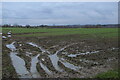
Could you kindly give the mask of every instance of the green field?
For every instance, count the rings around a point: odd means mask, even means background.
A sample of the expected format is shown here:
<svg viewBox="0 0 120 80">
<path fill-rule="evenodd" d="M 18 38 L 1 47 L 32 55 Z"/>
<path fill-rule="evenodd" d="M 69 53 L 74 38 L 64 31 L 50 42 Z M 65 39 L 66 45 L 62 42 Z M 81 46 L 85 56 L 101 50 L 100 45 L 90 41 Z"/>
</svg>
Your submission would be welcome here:
<svg viewBox="0 0 120 80">
<path fill-rule="evenodd" d="M 65 29 L 61 28 L 60 29 L 56 28 L 51 28 L 53 29 L 49 28 L 3 28 L 2 30 L 4 34 L 8 32 L 8 31 L 12 31 L 12 33 L 17 35 L 18 33 L 21 34 L 25 34 L 23 35 L 19 35 L 22 36 L 27 36 L 25 37 L 30 36 L 50 36 L 65 35 L 71 35 L 75 34 L 86 35 L 87 36 L 88 35 L 89 36 L 90 35 L 94 37 L 117 37 L 118 35 L 118 28 L 63 28 Z M 35 34 L 32 34 L 33 33 Z"/>
<path fill-rule="evenodd" d="M 101 74 L 96 75 L 96 78 L 119 78 L 119 74 L 117 70 L 111 70 L 103 73 L 99 73 Z"/>
</svg>

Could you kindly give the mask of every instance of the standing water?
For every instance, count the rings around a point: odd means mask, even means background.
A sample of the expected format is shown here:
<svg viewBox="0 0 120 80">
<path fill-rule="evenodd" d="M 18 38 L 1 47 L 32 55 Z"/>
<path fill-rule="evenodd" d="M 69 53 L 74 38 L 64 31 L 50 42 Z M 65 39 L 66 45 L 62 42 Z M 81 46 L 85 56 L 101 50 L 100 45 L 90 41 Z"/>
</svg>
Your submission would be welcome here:
<svg viewBox="0 0 120 80">
<path fill-rule="evenodd" d="M 36 78 L 40 78 L 40 76 L 36 68 L 36 64 L 38 63 L 38 58 L 40 54 L 38 54 L 38 55 L 32 58 L 30 71 L 33 77 Z"/>
<path fill-rule="evenodd" d="M 13 65 L 15 69 L 17 74 L 19 74 L 17 75 L 21 77 L 19 78 L 32 78 L 31 74 L 30 74 L 28 70 L 27 72 L 27 68 L 25 66 L 25 61 L 21 58 L 17 56 L 18 53 L 14 51 L 16 51 L 16 47 L 14 45 L 15 42 L 10 43 L 12 44 L 8 44 L 5 46 L 11 50 L 10 54 L 11 62 L 12 60 L 12 65 Z"/>
</svg>

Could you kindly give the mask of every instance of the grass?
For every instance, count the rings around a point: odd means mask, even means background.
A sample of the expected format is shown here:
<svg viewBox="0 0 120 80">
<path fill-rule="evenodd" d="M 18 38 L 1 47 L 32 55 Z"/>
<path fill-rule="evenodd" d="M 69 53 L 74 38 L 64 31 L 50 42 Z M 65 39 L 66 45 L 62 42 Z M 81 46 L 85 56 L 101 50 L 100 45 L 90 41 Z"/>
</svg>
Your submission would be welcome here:
<svg viewBox="0 0 120 80">
<path fill-rule="evenodd" d="M 52 36 L 67 35 L 72 35 L 76 34 L 83 35 L 88 35 L 98 37 L 117 37 L 118 35 L 118 28 L 58 28 L 60 29 L 56 28 L 2 28 L 3 33 L 6 34 L 8 31 L 12 31 L 13 34 L 17 34 L 17 36 L 23 36 L 27 37 L 36 36 Z M 28 34 L 20 35 L 16 33 L 30 33 Z M 34 31 L 34 35 L 33 33 Z M 43 32 L 45 33 L 42 33 Z"/>
<path fill-rule="evenodd" d="M 109 71 L 101 73 L 95 76 L 97 77 L 94 78 L 119 78 L 119 75 L 117 70 L 109 70 Z"/>
<path fill-rule="evenodd" d="M 119 75 L 117 70 L 109 70 L 110 71 L 104 72 L 96 75 L 95 77 L 93 77 L 93 79 L 101 79 L 103 80 L 109 78 L 109 80 L 114 80 L 115 78 L 119 78 Z M 89 78 L 73 78 L 69 80 L 93 80 Z M 113 78 L 114 78 L 114 79 Z"/>
</svg>

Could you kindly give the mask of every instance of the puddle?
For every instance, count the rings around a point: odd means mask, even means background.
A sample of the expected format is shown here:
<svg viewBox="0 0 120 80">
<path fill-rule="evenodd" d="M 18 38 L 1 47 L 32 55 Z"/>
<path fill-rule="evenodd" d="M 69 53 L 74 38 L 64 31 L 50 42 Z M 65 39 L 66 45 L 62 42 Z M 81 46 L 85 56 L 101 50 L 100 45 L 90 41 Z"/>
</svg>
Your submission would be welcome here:
<svg viewBox="0 0 120 80">
<path fill-rule="evenodd" d="M 28 52 L 26 52 L 26 56 L 31 57 L 32 53 Z"/>
<path fill-rule="evenodd" d="M 3 40 L 4 39 L 8 38 L 6 36 L 2 36 Z"/>
<path fill-rule="evenodd" d="M 68 57 L 77 57 L 79 55 L 85 55 L 89 54 L 98 53 L 100 51 L 94 51 L 92 52 L 88 52 L 76 54 L 69 54 Z"/>
<path fill-rule="evenodd" d="M 51 61 L 53 65 L 56 70 L 61 72 L 64 71 L 60 68 L 58 64 L 59 58 L 57 55 L 58 54 L 52 54 L 54 55 L 49 55 Z"/>
<path fill-rule="evenodd" d="M 80 54 L 71 54 L 67 56 L 70 57 L 78 57 L 76 56 Z"/>
<path fill-rule="evenodd" d="M 11 35 L 8 35 L 8 37 L 11 37 Z"/>
<path fill-rule="evenodd" d="M 40 54 L 38 54 L 38 55 L 32 58 L 31 62 L 31 66 L 30 71 L 32 75 L 33 78 L 40 78 L 39 72 L 38 72 L 36 68 L 36 64 L 38 63 L 38 58 Z"/>
<path fill-rule="evenodd" d="M 80 68 L 81 69 L 83 67 L 74 66 L 76 65 L 71 64 L 65 60 L 66 59 L 61 58 L 60 62 L 66 67 L 73 70 L 78 72 Z"/>
<path fill-rule="evenodd" d="M 59 59 L 60 58 L 56 55 L 65 49 L 66 48 L 74 44 L 76 43 L 74 43 L 66 46 L 65 46 L 62 48 L 56 51 L 55 54 L 49 55 L 50 59 L 52 63 L 52 64 L 56 70 L 62 72 L 63 70 L 59 67 L 58 63 Z"/>
<path fill-rule="evenodd" d="M 83 55 L 92 54 L 100 52 L 101 51 L 91 51 L 93 52 L 88 52 L 75 54 L 69 54 L 68 57 L 77 57 L 79 55 Z M 113 47 L 113 48 L 107 50 L 116 50 L 120 48 L 117 48 Z"/>
<path fill-rule="evenodd" d="M 48 52 L 46 53 L 50 54 L 50 52 L 39 46 L 38 45 L 31 42 L 26 43 L 30 45 L 31 45 L 31 46 L 39 48 L 42 52 L 43 53 Z"/>
<path fill-rule="evenodd" d="M 52 75 L 52 72 L 41 62 L 40 61 L 40 65 L 45 72 L 49 75 Z"/>
<path fill-rule="evenodd" d="M 19 53 L 11 52 L 10 55 L 12 62 L 13 65 L 16 71 L 16 72 L 20 77 L 21 78 L 31 78 L 31 75 L 27 70 L 25 66 L 25 61 L 21 58 L 16 55 L 17 54 Z"/>
<path fill-rule="evenodd" d="M 94 51 L 92 52 L 80 53 L 80 55 L 84 55 L 89 54 L 98 53 L 100 51 Z"/>
<path fill-rule="evenodd" d="M 8 44 L 5 46 L 11 50 L 11 51 L 15 51 L 16 49 L 16 47 L 14 45 L 15 42 L 10 43 L 12 44 Z"/>
<path fill-rule="evenodd" d="M 9 38 L 10 36 L 11 38 L 11 31 L 10 31 L 7 33 Z"/>
<path fill-rule="evenodd" d="M 6 34 L 11 35 L 11 31 L 10 31 Z"/>
<path fill-rule="evenodd" d="M 43 53 L 46 52 L 49 54 L 50 55 L 48 55 L 52 63 L 52 64 L 57 71 L 62 71 L 58 65 L 58 62 L 59 58 L 57 57 L 57 53 L 62 50 L 57 51 L 55 54 L 50 54 L 50 52 L 46 50 L 41 47 L 40 47 L 37 45 L 33 43 L 29 42 L 28 44 L 33 46 L 36 47 L 40 48 L 40 49 Z M 40 63 L 42 67 L 44 66 L 46 65 L 44 65 L 41 63 Z M 51 72 L 47 70 L 46 72 L 49 73 Z M 44 61 L 43 58 L 42 60 Z"/>
<path fill-rule="evenodd" d="M 7 44 L 6 47 L 10 49 L 12 52 L 10 52 L 10 57 L 12 62 L 12 66 L 13 65 L 15 69 L 17 74 L 19 74 L 17 75 L 21 77 L 19 78 L 31 78 L 32 77 L 30 73 L 28 72 L 26 67 L 25 66 L 25 61 L 21 58 L 18 56 L 17 55 L 18 53 L 14 51 L 16 51 L 16 47 L 14 45 L 15 42 L 10 43 L 12 44 Z"/>
<path fill-rule="evenodd" d="M 113 47 L 113 48 L 109 50 L 116 50 L 120 48 L 117 48 Z"/>
<path fill-rule="evenodd" d="M 52 64 L 56 70 L 62 72 L 63 70 L 59 67 L 58 63 L 59 59 L 60 58 L 56 55 L 65 49 L 66 48 L 75 44 L 77 43 L 75 43 L 65 46 L 62 48 L 56 51 L 55 54 L 50 54 L 50 52 L 39 46 L 31 42 L 26 43 L 30 45 L 31 45 L 40 49 L 43 53 L 46 52 L 49 54 L 50 55 L 48 55 L 52 63 Z M 47 67 L 45 65 L 40 62 L 41 67 L 45 70 L 47 74 L 51 74 Z M 67 63 L 66 62 L 67 66 L 73 67 L 73 65 L 71 64 Z"/>
<path fill-rule="evenodd" d="M 39 47 L 39 46 L 31 42 L 26 43 L 35 47 Z"/>
</svg>

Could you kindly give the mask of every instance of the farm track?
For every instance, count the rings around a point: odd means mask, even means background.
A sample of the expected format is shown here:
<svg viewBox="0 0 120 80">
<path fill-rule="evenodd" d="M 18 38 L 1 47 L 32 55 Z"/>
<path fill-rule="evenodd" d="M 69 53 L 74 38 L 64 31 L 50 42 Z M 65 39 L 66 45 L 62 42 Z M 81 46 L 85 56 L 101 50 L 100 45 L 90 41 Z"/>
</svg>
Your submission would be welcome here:
<svg viewBox="0 0 120 80">
<path fill-rule="evenodd" d="M 43 77 L 50 78 L 55 78 L 59 77 L 64 78 L 70 77 L 71 78 L 84 78 L 91 77 L 101 72 L 104 72 L 111 69 L 117 68 L 116 65 L 117 65 L 118 57 L 118 51 L 117 40 L 111 39 L 112 40 L 104 39 L 92 39 L 85 38 L 87 39 L 81 39 L 77 36 L 73 35 L 74 36 L 65 35 L 67 36 L 58 36 L 42 38 L 40 37 L 31 37 L 27 38 L 23 37 L 24 38 L 12 37 L 14 38 L 11 37 L 7 39 L 3 39 L 4 44 L 5 43 L 2 47 L 6 49 L 2 52 L 8 52 L 9 56 L 11 59 L 11 63 L 14 68 L 16 73 L 19 78 L 26 78 L 24 77 L 31 78 L 45 78 Z M 25 69 L 23 70 L 27 72 L 22 73 L 19 72 L 19 65 L 18 67 L 14 59 L 14 58 L 18 58 L 19 62 L 21 62 L 21 67 L 20 69 Z M 8 47 L 8 46 L 12 46 L 13 47 Z"/>
</svg>

